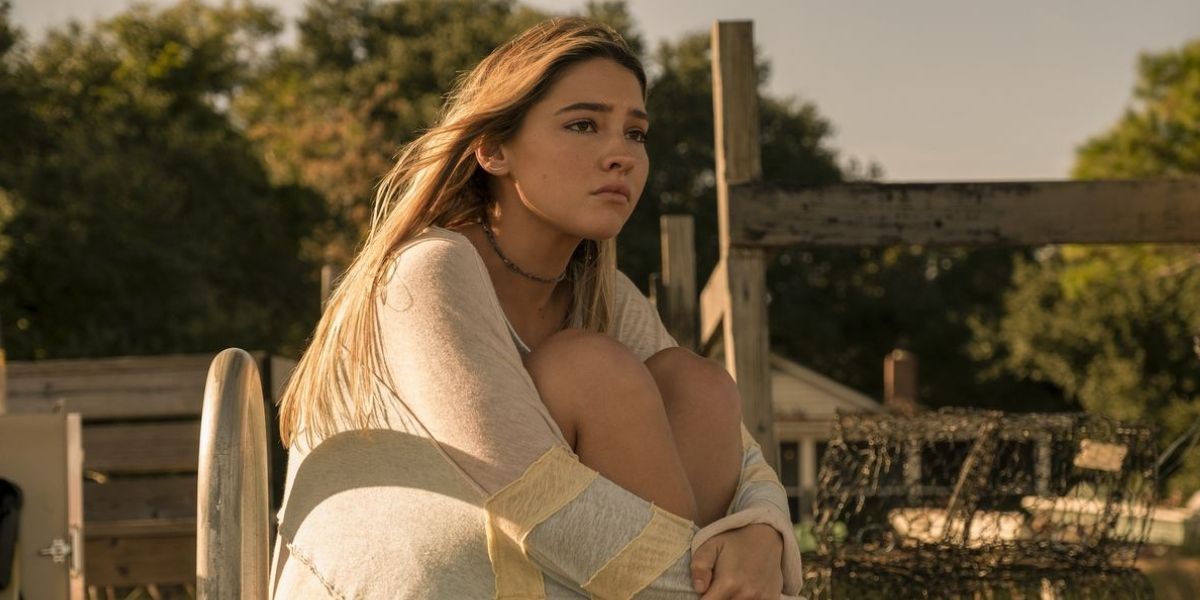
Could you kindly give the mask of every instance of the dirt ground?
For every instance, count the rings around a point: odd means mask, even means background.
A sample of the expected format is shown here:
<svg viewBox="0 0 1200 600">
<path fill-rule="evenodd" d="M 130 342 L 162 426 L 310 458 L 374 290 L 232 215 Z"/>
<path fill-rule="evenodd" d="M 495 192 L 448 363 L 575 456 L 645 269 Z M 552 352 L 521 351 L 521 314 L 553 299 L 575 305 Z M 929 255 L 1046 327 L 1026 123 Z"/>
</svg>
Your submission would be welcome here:
<svg viewBox="0 0 1200 600">
<path fill-rule="evenodd" d="M 1156 600 L 1193 600 L 1200 596 L 1200 557 L 1165 556 L 1160 558 L 1145 557 L 1137 560 L 1137 566 L 1151 581 L 1154 587 Z"/>
</svg>

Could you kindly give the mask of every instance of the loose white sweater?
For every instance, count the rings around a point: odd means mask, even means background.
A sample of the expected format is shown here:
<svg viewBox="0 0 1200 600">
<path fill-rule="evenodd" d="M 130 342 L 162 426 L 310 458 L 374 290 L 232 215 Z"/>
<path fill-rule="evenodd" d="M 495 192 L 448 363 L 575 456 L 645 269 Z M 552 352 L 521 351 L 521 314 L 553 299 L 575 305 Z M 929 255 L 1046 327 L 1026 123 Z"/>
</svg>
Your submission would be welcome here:
<svg viewBox="0 0 1200 600">
<path fill-rule="evenodd" d="M 752 523 L 767 523 L 783 535 L 784 599 L 798 593 L 801 582 L 800 560 L 788 513 L 786 495 L 775 473 L 764 463 L 760 449 L 743 427 L 743 465 L 739 486 L 726 516 L 702 529 L 620 487 L 579 462 L 541 400 L 521 360 L 516 338 L 501 308 L 482 259 L 468 239 L 455 232 L 433 226 L 400 248 L 378 297 L 379 328 L 388 372 L 378 387 L 387 407 L 379 429 L 342 431 L 308 447 L 299 442 L 291 448 L 271 581 L 273 598 L 447 598 L 694 598 L 689 567 L 692 552 L 714 535 Z M 644 360 L 661 349 L 676 345 L 647 300 L 623 274 L 617 274 L 611 335 Z"/>
</svg>

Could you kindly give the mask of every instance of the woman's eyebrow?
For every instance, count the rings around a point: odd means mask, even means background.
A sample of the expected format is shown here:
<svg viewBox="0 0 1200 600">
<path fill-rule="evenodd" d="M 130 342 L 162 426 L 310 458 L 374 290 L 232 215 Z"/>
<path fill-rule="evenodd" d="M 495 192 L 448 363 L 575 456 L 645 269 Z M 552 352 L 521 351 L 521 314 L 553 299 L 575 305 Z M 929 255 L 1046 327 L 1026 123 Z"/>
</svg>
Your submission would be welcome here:
<svg viewBox="0 0 1200 600">
<path fill-rule="evenodd" d="M 574 110 L 586 110 L 604 113 L 609 113 L 613 111 L 613 106 L 610 104 L 594 102 L 577 102 L 564 107 L 556 111 L 555 115 Z M 649 121 L 649 116 L 645 111 L 634 108 L 628 111 L 628 114 L 634 117 Z"/>
</svg>

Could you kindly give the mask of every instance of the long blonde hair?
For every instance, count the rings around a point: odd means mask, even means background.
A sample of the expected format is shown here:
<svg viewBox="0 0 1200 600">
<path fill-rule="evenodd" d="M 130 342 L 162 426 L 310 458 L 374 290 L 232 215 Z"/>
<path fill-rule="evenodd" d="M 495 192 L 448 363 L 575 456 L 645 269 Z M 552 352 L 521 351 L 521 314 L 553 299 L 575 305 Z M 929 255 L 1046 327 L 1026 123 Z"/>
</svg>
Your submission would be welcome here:
<svg viewBox="0 0 1200 600">
<path fill-rule="evenodd" d="M 570 17 L 545 20 L 495 50 L 455 82 L 436 124 L 402 149 L 395 164 L 377 186 L 370 230 L 365 242 L 329 298 L 307 350 L 293 372 L 279 404 L 280 432 L 283 443 L 290 446 L 302 430 L 309 443 L 335 433 L 338 417 L 354 428 L 367 429 L 376 424 L 380 409 L 373 378 L 386 372 L 376 313 L 376 294 L 379 282 L 397 248 L 432 225 L 450 228 L 481 219 L 492 201 L 487 192 L 487 175 L 478 165 L 473 153 L 481 144 L 506 142 L 514 135 L 531 106 L 541 99 L 566 67 L 591 58 L 608 58 L 629 69 L 638 79 L 644 96 L 647 87 L 644 69 L 620 35 L 608 26 L 586 18 Z M 612 282 L 615 275 L 615 240 L 583 240 L 569 264 L 574 295 L 571 312 L 587 329 L 604 332 L 609 328 Z"/>
</svg>

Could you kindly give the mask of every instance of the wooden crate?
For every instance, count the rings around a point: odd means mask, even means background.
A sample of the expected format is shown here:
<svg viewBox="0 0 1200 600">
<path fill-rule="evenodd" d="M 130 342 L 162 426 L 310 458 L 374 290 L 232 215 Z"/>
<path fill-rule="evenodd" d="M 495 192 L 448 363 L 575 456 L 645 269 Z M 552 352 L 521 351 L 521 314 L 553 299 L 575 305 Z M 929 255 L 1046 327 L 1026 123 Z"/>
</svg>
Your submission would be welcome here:
<svg viewBox="0 0 1200 600">
<path fill-rule="evenodd" d="M 59 411 L 79 413 L 83 421 L 84 476 L 84 572 L 87 586 L 122 586 L 156 584 L 195 584 L 195 543 L 198 448 L 201 409 L 208 367 L 215 354 L 12 362 L 8 366 L 8 413 L 41 413 Z M 274 404 L 295 361 L 252 352 L 262 377 L 271 450 L 270 487 L 272 510 L 278 510 L 282 497 L 286 452 L 279 442 Z"/>
</svg>

